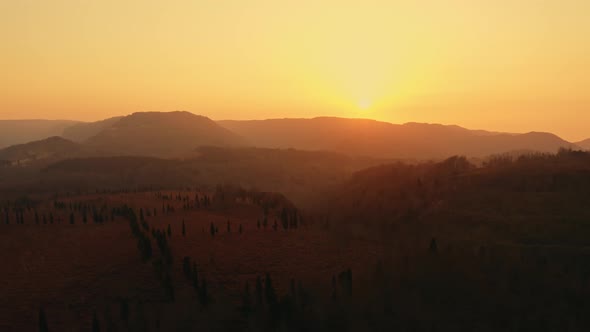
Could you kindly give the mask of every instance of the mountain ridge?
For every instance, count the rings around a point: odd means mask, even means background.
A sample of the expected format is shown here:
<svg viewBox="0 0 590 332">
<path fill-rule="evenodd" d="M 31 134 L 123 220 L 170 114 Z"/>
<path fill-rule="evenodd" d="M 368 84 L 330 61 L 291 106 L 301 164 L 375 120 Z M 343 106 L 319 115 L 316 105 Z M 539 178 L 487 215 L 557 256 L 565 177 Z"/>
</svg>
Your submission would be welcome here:
<svg viewBox="0 0 590 332">
<path fill-rule="evenodd" d="M 281 118 L 261 120 L 226 120 L 214 121 L 204 116 L 184 111 L 168 112 L 136 112 L 126 116 L 114 117 L 94 122 L 80 123 L 74 122 L 62 130 L 63 137 L 95 150 L 99 150 L 111 155 L 129 155 L 159 157 L 187 157 L 200 146 L 247 146 L 265 148 L 290 148 L 313 151 L 330 151 L 351 155 L 383 158 L 422 159 L 440 159 L 455 155 L 465 155 L 471 157 L 479 157 L 516 151 L 556 152 L 560 148 L 580 149 L 578 145 L 564 140 L 552 133 L 534 131 L 526 133 L 509 133 L 469 129 L 456 125 L 411 122 L 396 124 L 372 119 L 323 116 L 311 118 Z M 590 140 L 582 142 L 586 149 L 590 149 Z"/>
</svg>

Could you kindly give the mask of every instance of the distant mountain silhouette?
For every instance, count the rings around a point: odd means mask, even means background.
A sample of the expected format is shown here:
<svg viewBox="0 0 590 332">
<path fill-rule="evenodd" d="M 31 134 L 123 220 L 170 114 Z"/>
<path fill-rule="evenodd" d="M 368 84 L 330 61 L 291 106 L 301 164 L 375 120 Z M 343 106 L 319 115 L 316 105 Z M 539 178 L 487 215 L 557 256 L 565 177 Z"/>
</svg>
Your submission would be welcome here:
<svg viewBox="0 0 590 332">
<path fill-rule="evenodd" d="M 576 142 L 575 144 L 584 150 L 590 150 L 590 138 L 579 142 Z"/>
<path fill-rule="evenodd" d="M 77 121 L 59 120 L 0 120 L 0 148 L 2 148 L 17 144 L 21 144 L 37 140 L 41 140 L 53 136 L 59 136 L 63 134 L 64 129 L 78 123 Z"/>
<path fill-rule="evenodd" d="M 103 130 L 108 128 L 112 126 L 121 119 L 124 117 L 122 116 L 118 116 L 95 122 L 83 123 L 79 123 L 65 128 L 61 136 L 67 139 L 77 142 L 83 142 L 99 133 Z"/>
<path fill-rule="evenodd" d="M 528 150 L 542 152 L 556 152 L 560 147 L 578 148 L 574 145 L 552 134 L 534 132 L 523 134 L 509 134 L 467 129 L 451 125 L 409 123 L 401 125 L 364 119 L 354 119 L 321 117 L 310 119 L 282 119 L 237 121 L 233 120 L 219 121 L 219 124 L 245 138 L 248 144 L 259 147 L 282 148 L 293 148 L 305 150 L 327 150 L 356 155 L 363 155 L 382 158 L 414 158 L 418 159 L 443 158 L 454 155 L 464 155 L 472 157 L 478 157 L 517 150 Z"/>
<path fill-rule="evenodd" d="M 187 112 L 141 112 L 125 116 L 86 140 L 87 146 L 120 155 L 152 156 L 167 157 L 182 156 L 200 146 L 235 146 L 240 144 L 241 140 L 238 136 L 206 117 L 197 115 Z"/>
<path fill-rule="evenodd" d="M 443 159 L 453 155 L 463 155 L 477 158 L 492 155 L 524 151 L 537 152 L 555 152 L 561 147 L 575 149 L 581 148 L 550 133 L 533 132 L 522 134 L 499 133 L 480 130 L 470 130 L 454 125 L 407 123 L 402 125 L 365 119 L 354 119 L 327 117 L 308 119 L 278 119 L 241 121 L 229 120 L 215 122 L 206 117 L 186 112 L 141 112 L 122 117 L 116 117 L 96 122 L 86 123 L 67 122 L 0 121 L 0 126 L 6 127 L 9 134 L 0 131 L 0 138 L 9 137 L 8 141 L 18 141 L 30 137 L 32 133 L 43 138 L 57 134 L 45 135 L 44 133 L 57 131 L 69 140 L 82 144 L 89 156 L 93 156 L 92 151 L 102 151 L 101 156 L 121 156 L 180 157 L 184 158 L 193 156 L 196 148 L 203 146 L 229 147 L 244 146 L 267 148 L 289 148 L 312 151 L 329 151 L 356 156 L 363 156 L 375 158 L 416 159 Z M 590 140 L 578 144 L 590 150 Z M 26 124 L 21 135 L 18 124 Z"/>
<path fill-rule="evenodd" d="M 10 164 L 27 165 L 42 163 L 48 163 L 68 158 L 82 156 L 91 154 L 85 148 L 78 144 L 60 137 L 56 136 L 24 144 L 14 145 L 0 150 L 0 159 L 10 163 Z"/>
</svg>

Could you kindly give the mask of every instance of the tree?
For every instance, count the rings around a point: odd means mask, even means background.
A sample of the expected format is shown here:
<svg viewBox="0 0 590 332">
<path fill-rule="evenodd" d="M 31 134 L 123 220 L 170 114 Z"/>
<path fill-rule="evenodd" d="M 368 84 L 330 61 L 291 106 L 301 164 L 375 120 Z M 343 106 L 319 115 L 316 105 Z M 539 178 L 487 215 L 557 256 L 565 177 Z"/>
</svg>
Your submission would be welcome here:
<svg viewBox="0 0 590 332">
<path fill-rule="evenodd" d="M 248 314 L 251 310 L 251 297 L 249 284 L 250 283 L 246 282 L 242 299 L 242 309 L 245 314 Z"/>
<path fill-rule="evenodd" d="M 281 214 L 281 222 L 284 229 L 287 230 L 289 226 L 288 213 L 287 209 L 285 208 L 283 208 Z"/>
<path fill-rule="evenodd" d="M 121 319 L 125 322 L 127 322 L 129 317 L 129 305 L 127 300 L 126 299 L 122 299 L 121 302 L 121 309 L 120 313 Z"/>
<path fill-rule="evenodd" d="M 144 220 L 144 215 L 143 208 L 140 208 L 140 220 L 142 223 L 145 219 Z"/>
<path fill-rule="evenodd" d="M 175 293 L 173 284 L 169 273 L 166 273 L 163 284 L 165 290 L 170 300 L 173 301 L 175 300 Z"/>
<path fill-rule="evenodd" d="M 74 216 L 73 211 L 70 215 L 70 224 L 74 224 Z"/>
<path fill-rule="evenodd" d="M 42 332 L 47 332 L 49 331 L 48 327 L 45 313 L 42 307 L 41 307 L 39 311 L 39 331 Z"/>
<path fill-rule="evenodd" d="M 437 243 L 436 238 L 432 238 L 430 244 L 429 248 L 429 252 L 433 254 L 437 253 L 438 249 L 437 248 Z"/>
<path fill-rule="evenodd" d="M 182 225 L 182 235 L 183 237 L 187 235 L 186 234 L 185 222 L 183 218 Z"/>
<path fill-rule="evenodd" d="M 266 273 L 265 282 L 265 286 L 264 293 L 267 304 L 272 305 L 277 303 L 277 300 L 276 293 L 272 284 L 272 281 L 269 273 Z"/>
<path fill-rule="evenodd" d="M 262 305 L 263 295 L 263 290 L 262 281 L 260 276 L 257 276 L 256 281 L 255 289 L 256 293 L 256 303 L 258 306 Z"/>
<path fill-rule="evenodd" d="M 199 290 L 199 300 L 201 304 L 202 305 L 206 307 L 208 306 L 209 302 L 209 298 L 206 279 L 203 279 Z"/>
<path fill-rule="evenodd" d="M 211 222 L 210 227 L 210 232 L 212 237 L 214 237 L 215 233 L 215 227 L 213 223 L 214 222 Z"/>
<path fill-rule="evenodd" d="M 92 331 L 95 332 L 100 332 L 100 326 L 99 321 L 97 317 L 96 312 L 94 312 L 93 316 L 92 327 Z"/>
<path fill-rule="evenodd" d="M 183 259 L 183 272 L 186 278 L 189 279 L 191 278 L 191 272 L 190 257 L 186 256 Z"/>
<path fill-rule="evenodd" d="M 199 285 L 198 272 L 196 262 L 193 262 L 192 273 L 192 280 L 194 289 L 197 291 L 199 290 Z"/>
</svg>

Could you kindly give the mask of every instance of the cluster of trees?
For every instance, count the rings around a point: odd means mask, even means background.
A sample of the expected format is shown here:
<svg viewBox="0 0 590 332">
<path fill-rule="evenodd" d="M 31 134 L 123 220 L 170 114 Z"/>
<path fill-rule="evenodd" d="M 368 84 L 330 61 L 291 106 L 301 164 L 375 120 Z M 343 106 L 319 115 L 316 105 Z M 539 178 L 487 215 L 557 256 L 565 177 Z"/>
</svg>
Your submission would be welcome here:
<svg viewBox="0 0 590 332">
<path fill-rule="evenodd" d="M 186 255 L 183 259 L 183 274 L 187 280 L 193 287 L 197 295 L 197 298 L 199 302 L 203 307 L 207 307 L 212 301 L 208 288 L 208 286 L 206 278 L 199 279 L 199 275 L 196 262 L 193 260 L 191 265 L 191 258 Z"/>
<path fill-rule="evenodd" d="M 142 209 L 139 210 L 140 217 L 139 222 L 134 210 L 126 205 L 113 209 L 114 214 L 128 220 L 133 235 L 137 240 L 137 246 L 143 262 L 147 262 L 151 260 L 157 278 L 161 284 L 168 298 L 173 302 L 175 298 L 175 292 L 171 274 L 171 268 L 173 261 L 173 257 L 171 249 L 167 240 L 171 237 L 171 228 L 168 224 L 168 230 L 166 231 L 150 227 L 146 220 Z M 154 258 L 154 254 L 149 236 L 151 228 L 151 236 L 155 239 L 160 255 Z"/>
<path fill-rule="evenodd" d="M 182 210 L 198 209 L 202 207 L 205 208 L 210 208 L 212 205 L 212 199 L 210 195 L 204 194 L 195 193 L 194 198 L 192 201 L 188 194 L 177 193 L 176 195 L 172 195 L 164 194 L 161 192 L 156 192 L 156 197 L 164 201 L 171 201 L 173 200 L 182 203 Z M 174 206 L 169 203 L 163 202 L 163 207 L 162 209 L 164 213 L 169 212 L 174 212 Z"/>
<path fill-rule="evenodd" d="M 15 207 L 12 209 L 14 214 L 16 224 L 25 224 L 24 211 L 26 211 L 22 208 L 20 208 Z M 9 225 L 11 220 L 10 215 L 10 210 L 7 206 L 4 209 L 4 218 L 5 224 Z"/>
<path fill-rule="evenodd" d="M 142 231 L 142 227 L 147 231 L 147 224 L 143 223 L 141 227 L 134 210 L 126 205 L 119 207 L 113 208 L 112 212 L 114 216 L 120 217 L 128 221 L 133 235 L 137 241 L 137 245 L 142 261 L 147 262 L 152 258 L 153 253 L 150 238 Z"/>
<path fill-rule="evenodd" d="M 335 274 L 332 278 L 332 299 L 336 299 L 340 296 L 352 297 L 352 271 L 350 268 L 346 270 L 341 272 L 336 276 Z"/>
</svg>

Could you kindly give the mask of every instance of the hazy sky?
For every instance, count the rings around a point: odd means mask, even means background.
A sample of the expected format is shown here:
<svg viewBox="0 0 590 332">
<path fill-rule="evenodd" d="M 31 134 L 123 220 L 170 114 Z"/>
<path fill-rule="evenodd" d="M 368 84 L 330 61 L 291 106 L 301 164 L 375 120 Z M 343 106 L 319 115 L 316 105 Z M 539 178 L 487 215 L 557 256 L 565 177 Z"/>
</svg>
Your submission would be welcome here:
<svg viewBox="0 0 590 332">
<path fill-rule="evenodd" d="M 518 132 L 535 130 L 550 131 L 572 140 L 590 137 L 590 0 L 411 0 L 314 1 L 242 0 L 129 1 L 121 0 L 0 0 L 0 118 L 59 118 L 92 120 L 139 111 L 187 110 L 217 119 L 334 116 L 373 118 L 398 123 L 411 121 L 458 124 L 466 127 Z"/>
</svg>

